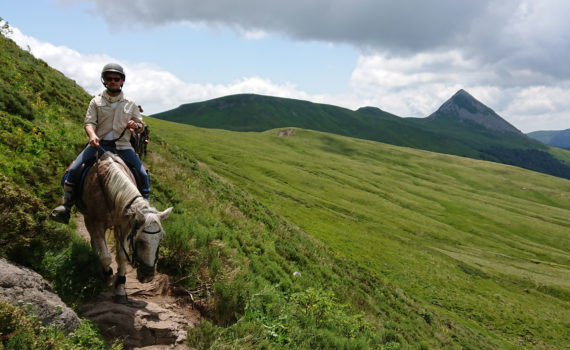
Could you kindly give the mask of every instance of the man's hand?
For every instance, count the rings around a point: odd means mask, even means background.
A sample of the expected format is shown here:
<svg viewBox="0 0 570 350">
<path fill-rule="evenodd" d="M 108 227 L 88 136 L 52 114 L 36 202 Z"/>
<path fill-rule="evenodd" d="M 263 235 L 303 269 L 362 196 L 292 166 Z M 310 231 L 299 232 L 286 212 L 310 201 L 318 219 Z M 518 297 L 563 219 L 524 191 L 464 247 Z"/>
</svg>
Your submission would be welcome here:
<svg viewBox="0 0 570 350">
<path fill-rule="evenodd" d="M 99 136 L 98 138 L 95 134 L 94 137 L 90 137 L 89 142 L 90 146 L 95 147 L 93 148 L 98 148 L 99 146 Z"/>
<path fill-rule="evenodd" d="M 133 130 L 136 130 L 140 128 L 140 124 L 139 124 L 133 120 L 129 120 L 126 127 Z"/>
</svg>

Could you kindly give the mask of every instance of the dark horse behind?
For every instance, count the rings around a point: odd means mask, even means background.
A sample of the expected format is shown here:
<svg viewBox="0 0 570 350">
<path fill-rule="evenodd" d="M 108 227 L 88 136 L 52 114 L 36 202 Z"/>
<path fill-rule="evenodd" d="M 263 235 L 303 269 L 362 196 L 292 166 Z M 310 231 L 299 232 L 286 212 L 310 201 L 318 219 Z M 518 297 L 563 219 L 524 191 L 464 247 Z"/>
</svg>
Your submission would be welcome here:
<svg viewBox="0 0 570 350">
<path fill-rule="evenodd" d="M 164 235 L 161 220 L 165 219 L 171 213 L 172 207 L 161 212 L 149 205 L 148 201 L 143 198 L 138 190 L 132 174 L 120 157 L 109 152 L 105 152 L 88 172 L 85 179 L 81 198 L 85 207 L 80 208 L 84 216 L 85 224 L 91 239 L 91 245 L 98 255 L 104 269 L 108 274 L 112 274 L 111 263 L 111 258 L 105 238 L 106 229 L 113 229 L 118 270 L 114 290 L 115 301 L 123 303 L 127 302 L 127 297 L 125 289 L 127 264 L 130 263 L 137 268 L 137 279 L 142 283 L 152 281 L 156 267 L 160 243 Z"/>
</svg>

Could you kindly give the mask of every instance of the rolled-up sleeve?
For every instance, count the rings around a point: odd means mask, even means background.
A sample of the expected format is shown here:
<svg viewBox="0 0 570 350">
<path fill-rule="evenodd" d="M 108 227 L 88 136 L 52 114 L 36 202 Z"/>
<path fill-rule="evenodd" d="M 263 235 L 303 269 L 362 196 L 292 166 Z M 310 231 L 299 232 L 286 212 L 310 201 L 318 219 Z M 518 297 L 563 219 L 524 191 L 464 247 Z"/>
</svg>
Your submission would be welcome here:
<svg viewBox="0 0 570 350">
<path fill-rule="evenodd" d="M 83 125 L 85 126 L 88 125 L 92 125 L 95 129 L 97 126 L 98 121 L 97 118 L 97 105 L 94 99 L 92 99 L 89 104 Z"/>
</svg>

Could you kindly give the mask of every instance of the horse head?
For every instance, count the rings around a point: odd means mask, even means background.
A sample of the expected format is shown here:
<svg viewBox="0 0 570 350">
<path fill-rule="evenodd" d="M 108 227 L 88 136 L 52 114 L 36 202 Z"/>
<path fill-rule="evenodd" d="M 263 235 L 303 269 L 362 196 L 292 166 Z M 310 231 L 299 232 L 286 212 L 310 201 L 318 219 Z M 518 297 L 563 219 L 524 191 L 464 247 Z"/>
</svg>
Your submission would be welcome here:
<svg viewBox="0 0 570 350">
<path fill-rule="evenodd" d="M 161 241 L 164 236 L 164 232 L 162 226 L 161 221 L 167 218 L 173 209 L 169 208 L 161 212 L 154 210 L 143 210 L 137 217 L 137 223 L 135 226 L 135 232 L 134 237 L 131 242 L 132 246 L 133 264 L 137 269 L 137 278 L 139 282 L 144 283 L 152 281 L 154 277 L 159 251 Z"/>
</svg>

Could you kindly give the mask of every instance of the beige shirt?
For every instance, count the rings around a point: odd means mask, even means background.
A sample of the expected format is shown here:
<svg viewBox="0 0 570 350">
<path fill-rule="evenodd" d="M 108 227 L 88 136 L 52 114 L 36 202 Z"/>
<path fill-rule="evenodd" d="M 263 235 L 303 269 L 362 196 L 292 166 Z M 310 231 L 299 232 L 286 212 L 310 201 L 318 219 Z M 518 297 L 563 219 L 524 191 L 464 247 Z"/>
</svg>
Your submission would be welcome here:
<svg viewBox="0 0 570 350">
<path fill-rule="evenodd" d="M 137 104 L 133 101 L 125 97 L 121 91 L 120 95 L 114 98 L 110 97 L 104 92 L 92 98 L 89 104 L 84 122 L 84 126 L 88 125 L 92 125 L 98 137 L 102 140 L 109 132 L 113 131 L 115 139 L 123 134 L 120 139 L 116 141 L 117 150 L 132 149 L 130 142 L 130 133 L 128 129 L 123 133 L 128 121 L 133 120 L 143 126 L 135 131 L 140 134 L 144 129 L 144 124 Z M 113 102 L 117 102 L 116 107 L 111 106 Z"/>
</svg>

